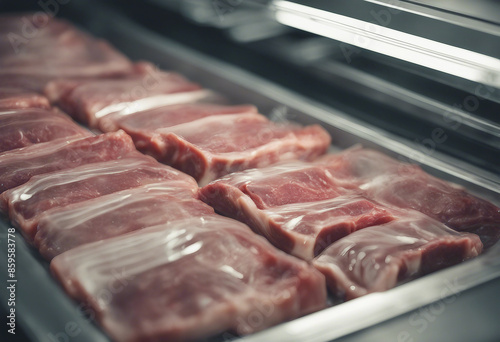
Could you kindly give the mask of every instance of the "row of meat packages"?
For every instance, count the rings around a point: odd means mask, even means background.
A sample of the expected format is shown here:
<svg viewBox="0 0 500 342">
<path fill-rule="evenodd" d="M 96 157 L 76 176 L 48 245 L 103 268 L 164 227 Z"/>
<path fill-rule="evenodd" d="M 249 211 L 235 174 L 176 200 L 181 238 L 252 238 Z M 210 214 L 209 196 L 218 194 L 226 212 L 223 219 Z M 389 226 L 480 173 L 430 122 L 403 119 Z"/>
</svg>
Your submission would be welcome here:
<svg viewBox="0 0 500 342">
<path fill-rule="evenodd" d="M 274 125 L 251 106 L 229 106 L 209 101 L 194 104 L 211 93 L 174 73 L 159 71 L 148 63 L 132 63 L 105 43 L 83 33 L 64 21 L 52 20 L 47 24 L 31 22 L 39 32 L 36 40 L 9 55 L 10 46 L 4 46 L 0 64 L 0 117 L 0 209 L 51 265 L 51 270 L 71 297 L 88 305 L 96 314 L 96 319 L 110 337 L 118 341 L 141 341 L 163 339 L 183 341 L 201 339 L 228 331 L 237 334 L 247 334 L 326 307 L 326 291 L 324 277 L 310 265 L 278 250 L 243 224 L 216 214 L 212 208 L 197 199 L 198 185 L 193 178 L 138 152 L 130 136 L 118 128 L 104 134 L 86 129 L 70 119 L 61 109 L 71 114 L 72 118 L 93 128 L 98 127 L 74 113 L 75 104 L 86 102 L 79 98 L 69 107 L 58 101 L 50 91 L 60 85 L 64 87 L 96 83 L 100 89 L 94 96 L 104 95 L 100 109 L 127 108 L 141 105 L 172 110 L 172 125 L 186 123 L 209 116 L 239 115 L 234 125 L 247 122 L 276 136 L 267 137 L 260 145 L 289 136 L 281 146 L 290 145 L 288 158 L 304 158 L 323 153 L 329 144 L 329 136 L 316 127 L 323 134 L 322 139 L 312 138 L 315 152 L 301 146 L 294 134 L 303 130 L 299 125 Z M 0 26 L 2 32 L 21 31 L 27 15 L 3 17 Z M 269 164 L 278 159 L 283 147 L 278 147 L 274 155 L 263 150 L 253 163 Z M 100 295 L 117 282 L 123 285 L 107 303 Z M 254 313 L 271 304 L 274 309 L 261 321 L 255 321 Z M 217 167 L 224 170 L 201 172 L 214 174 L 227 172 L 223 155 Z M 233 167 L 245 163 L 245 147 L 239 147 L 241 154 Z M 140 94 L 141 89 L 159 87 L 157 98 L 153 92 Z M 153 77 L 154 87 L 149 88 L 151 72 Z M 101 104 L 91 103 L 94 110 Z M 59 88 L 60 96 L 67 91 Z M 227 153 L 216 148 L 214 152 Z"/>
</svg>

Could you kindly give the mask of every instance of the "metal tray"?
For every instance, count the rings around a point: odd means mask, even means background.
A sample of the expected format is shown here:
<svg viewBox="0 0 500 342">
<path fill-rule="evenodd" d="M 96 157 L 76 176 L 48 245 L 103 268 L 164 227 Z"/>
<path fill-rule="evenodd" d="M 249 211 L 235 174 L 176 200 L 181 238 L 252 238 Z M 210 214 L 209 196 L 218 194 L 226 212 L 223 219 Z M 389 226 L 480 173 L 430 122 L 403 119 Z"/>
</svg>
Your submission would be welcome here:
<svg viewBox="0 0 500 342">
<path fill-rule="evenodd" d="M 331 133 L 333 139 L 332 150 L 343 149 L 359 143 L 386 153 L 403 161 L 418 163 L 431 174 L 462 185 L 476 195 L 500 205 L 500 177 L 411 142 L 405 141 L 355 120 L 334 109 L 323 106 L 231 66 L 219 62 L 195 52 L 144 29 L 133 22 L 97 2 L 91 1 L 82 6 L 77 2 L 67 8 L 68 18 L 84 29 L 107 40 L 133 59 L 149 60 L 164 69 L 175 70 L 211 89 L 222 94 L 234 103 L 251 103 L 257 105 L 261 112 L 277 120 L 284 119 L 306 124 L 319 123 Z M 382 293 L 371 294 L 291 321 L 252 335 L 240 338 L 224 334 L 209 341 L 239 340 L 248 342 L 267 341 L 330 341 L 390 319 L 430 303 L 442 300 L 449 296 L 500 277 L 500 242 L 482 255 L 464 263 L 423 277 Z M 46 262 L 38 255 L 37 251 L 26 244 L 20 234 L 16 232 L 16 321 L 31 341 L 109 341 L 108 337 L 92 321 L 92 312 L 72 301 L 51 276 Z M 0 222 L 0 272 L 7 278 L 7 229 L 11 225 L 4 217 Z M 4 282 L 0 288 L 0 305 L 7 309 L 8 293 Z"/>
</svg>

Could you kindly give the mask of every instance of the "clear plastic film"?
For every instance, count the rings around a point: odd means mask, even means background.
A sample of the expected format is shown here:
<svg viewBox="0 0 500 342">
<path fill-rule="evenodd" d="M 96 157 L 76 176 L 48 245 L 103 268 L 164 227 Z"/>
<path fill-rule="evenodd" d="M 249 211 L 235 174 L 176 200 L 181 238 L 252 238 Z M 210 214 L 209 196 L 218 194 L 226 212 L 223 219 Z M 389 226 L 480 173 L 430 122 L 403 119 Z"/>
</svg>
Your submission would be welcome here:
<svg viewBox="0 0 500 342">
<path fill-rule="evenodd" d="M 208 216 L 214 214 L 213 208 L 194 198 L 195 192 L 194 187 L 186 187 L 186 182 L 170 181 L 162 183 L 150 184 L 136 188 L 121 191 L 70 205 L 42 214 L 38 224 L 34 243 L 44 257 L 49 260 L 60 253 L 86 243 L 105 239 L 120 235 L 143 228 L 186 218 Z"/>
<path fill-rule="evenodd" d="M 22 231 L 30 242 L 33 238 L 37 224 L 41 214 L 53 208 L 57 208 L 91 199 L 122 190 L 158 182 L 170 180 L 184 183 L 185 187 L 193 191 L 197 188 L 195 181 L 190 177 L 167 166 L 159 164 L 153 159 L 137 153 L 136 157 L 131 157 L 98 163 L 88 164 L 75 168 L 33 177 L 25 184 L 2 194 L 3 201 L 8 204 L 10 218 Z"/>
<path fill-rule="evenodd" d="M 148 228 L 103 242 L 89 244 L 62 254 L 53 259 L 51 269 L 60 280 L 69 294 L 98 311 L 101 325 L 113 338 L 124 341 L 138 341 L 142 339 L 162 338 L 174 341 L 192 339 L 228 331 L 244 334 L 263 329 L 286 318 L 290 319 L 323 307 L 326 300 L 323 277 L 309 265 L 275 250 L 264 240 L 236 221 L 215 215 L 202 218 L 194 218 Z M 253 321 L 253 314 L 266 307 L 266 320 Z M 147 319 L 147 328 L 141 323 Z"/>
<path fill-rule="evenodd" d="M 80 137 L 70 137 L 65 139 L 33 145 L 0 154 L 0 176 L 2 180 L 0 187 L 1 192 L 20 185 L 28 181 L 31 177 L 53 171 L 66 169 L 89 163 L 98 162 L 120 158 L 126 155 L 136 151 L 132 141 L 122 130 L 118 132 L 84 138 Z"/>
</svg>

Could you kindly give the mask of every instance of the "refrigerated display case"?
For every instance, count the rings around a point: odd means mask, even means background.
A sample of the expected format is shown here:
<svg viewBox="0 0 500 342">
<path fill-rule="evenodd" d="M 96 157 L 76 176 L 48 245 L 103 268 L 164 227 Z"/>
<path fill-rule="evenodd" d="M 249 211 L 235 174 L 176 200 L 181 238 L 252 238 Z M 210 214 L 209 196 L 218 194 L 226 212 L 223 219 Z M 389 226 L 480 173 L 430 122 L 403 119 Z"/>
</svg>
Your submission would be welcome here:
<svg viewBox="0 0 500 342">
<path fill-rule="evenodd" d="M 500 206 L 500 2 L 480 0 L 473 5 L 459 1 L 243 1 L 217 0 L 201 1 L 151 0 L 138 3 L 75 1 L 58 4 L 50 9 L 88 32 L 106 39 L 133 60 L 149 60 L 162 68 L 178 71 L 193 80 L 222 94 L 234 103 L 253 103 L 269 118 L 290 120 L 304 124 L 320 123 L 332 136 L 332 150 L 336 151 L 361 144 L 405 161 L 416 163 L 431 174 L 464 186 L 474 194 Z M 446 341 L 492 341 L 500 338 L 500 301 L 496 294 L 500 288 L 500 247 L 498 243 L 478 258 L 401 285 L 392 290 L 333 305 L 326 309 L 245 337 L 224 334 L 209 341 Z M 78 305 L 70 300 L 49 274 L 47 263 L 18 236 L 18 318 L 21 340 L 44 341 L 106 341 L 110 340 Z M 2 10 L 40 10 L 36 5 L 6 4 Z M 2 273 L 7 273 L 4 250 L 0 260 Z M 10 224 L 2 219 L 2 242 Z M 435 130 L 443 132 L 445 139 L 435 139 Z M 9 294 L 2 288 L 2 305 Z"/>
</svg>

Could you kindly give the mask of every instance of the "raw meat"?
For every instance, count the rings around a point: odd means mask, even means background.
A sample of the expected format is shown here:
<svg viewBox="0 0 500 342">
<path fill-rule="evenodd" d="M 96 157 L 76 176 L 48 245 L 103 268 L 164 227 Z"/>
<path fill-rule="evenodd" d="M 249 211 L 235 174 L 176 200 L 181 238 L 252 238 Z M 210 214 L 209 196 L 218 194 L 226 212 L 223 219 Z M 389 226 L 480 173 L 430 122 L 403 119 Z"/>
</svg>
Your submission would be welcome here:
<svg viewBox="0 0 500 342">
<path fill-rule="evenodd" d="M 131 114 L 119 112 L 105 116 L 99 122 L 99 128 L 104 132 L 114 131 L 121 129 L 131 136 L 137 148 L 146 153 L 153 154 L 156 152 L 151 149 L 151 139 L 157 129 L 170 127 L 189 122 L 209 116 L 218 115 L 226 115 L 246 113 L 257 113 L 257 108 L 249 105 L 233 106 L 226 106 L 208 103 L 190 103 L 186 104 L 182 104 L 166 106 L 135 112 Z"/>
<path fill-rule="evenodd" d="M 133 69 L 132 64 L 128 59 L 105 42 L 94 38 L 76 29 L 70 23 L 47 16 L 43 18 L 34 14 L 1 16 L 2 23 L 0 27 L 1 36 L 0 43 L 0 76 L 7 77 L 14 75 L 22 75 L 43 76 L 52 78 L 67 77 L 94 77 L 129 73 Z"/>
<path fill-rule="evenodd" d="M 61 113 L 54 110 L 49 110 L 33 108 L 31 109 L 18 109 L 7 111 L 0 111 L 0 153 L 27 146 L 39 143 L 46 142 L 62 138 L 87 137 L 92 135 L 88 130 L 81 127 L 74 122 L 68 117 Z"/>
<path fill-rule="evenodd" d="M 200 86 L 189 81 L 177 73 L 166 72 L 151 68 L 140 66 L 136 72 L 120 78 L 116 78 L 85 80 L 63 80 L 51 82 L 46 86 L 45 91 L 50 100 L 59 106 L 75 119 L 92 127 L 97 127 L 99 119 L 111 113 L 123 110 L 134 106 L 134 101 L 154 97 L 154 101 L 162 103 L 157 97 L 163 95 L 194 92 L 193 97 L 199 96 Z M 190 97 L 183 96 L 179 101 L 189 101 Z"/>
<path fill-rule="evenodd" d="M 358 188 L 334 178 L 325 167 L 309 163 L 297 161 L 280 164 L 261 169 L 253 169 L 231 174 L 200 189 L 199 197 L 219 212 L 248 224 L 255 231 L 264 236 L 277 247 L 302 259 L 311 260 L 330 244 L 353 231 L 393 220 L 393 215 L 383 207 L 355 194 Z"/>
<path fill-rule="evenodd" d="M 325 275 L 329 288 L 335 296 L 347 300 L 359 297 L 369 293 L 388 290 L 400 283 L 431 272 L 456 264 L 480 254 L 482 250 L 482 243 L 477 235 L 465 233 L 459 233 L 432 219 L 416 212 L 406 212 L 402 217 L 385 224 L 357 231 L 339 240 L 331 245 L 319 256 L 313 262 L 314 266 Z"/>
<path fill-rule="evenodd" d="M 14 109 L 29 108 L 38 108 L 49 109 L 50 105 L 48 99 L 38 93 L 32 92 L 28 90 L 15 88 L 2 88 L 0 85 L 0 110 Z"/>
<path fill-rule="evenodd" d="M 324 153 L 330 145 L 330 135 L 319 126 L 315 125 L 304 127 L 292 124 L 280 124 L 272 122 L 260 114 L 252 113 L 225 116 L 217 115 L 207 117 L 175 126 L 156 130 L 156 134 L 151 139 L 152 148 L 156 150 L 154 154 L 161 161 L 191 175 L 202 185 L 229 173 L 250 168 L 264 167 L 284 160 L 299 159 L 311 160 Z"/>
<path fill-rule="evenodd" d="M 345 182 L 334 177 L 325 167 L 302 161 L 285 162 L 259 169 L 251 169 L 230 174 L 202 188 L 200 194 L 201 198 L 213 207 L 227 215 L 233 216 L 231 212 L 239 208 L 232 209 L 230 204 L 236 202 L 238 198 L 244 194 L 250 197 L 259 210 L 294 203 L 301 203 L 325 200 L 352 193 L 358 189 L 349 182 Z M 218 203 L 222 199 L 229 200 L 230 203 Z"/>
<path fill-rule="evenodd" d="M 294 203 L 262 210 L 252 207 L 243 206 L 244 213 L 253 224 L 254 229 L 264 236 L 277 247 L 291 254 L 306 260 L 311 260 L 331 244 L 343 237 L 357 230 L 391 221 L 394 217 L 391 212 L 376 204 L 361 197 L 353 196 L 341 196 L 333 199 L 304 203 Z"/>
<path fill-rule="evenodd" d="M 25 37 L 26 39 L 35 38 L 57 37 L 67 31 L 75 28 L 70 23 L 64 20 L 51 17 L 44 13 L 36 12 L 31 13 L 16 14 L 8 13 L 3 13 L 0 17 L 0 34 L 0 43 L 2 55 L 9 55 L 14 52 L 16 40 L 15 39 L 17 34 L 25 36 L 33 35 L 35 37 Z M 14 34 L 7 35 L 12 32 Z M 33 42 L 33 44 L 37 44 L 37 42 Z M 29 41 L 24 43 L 30 43 Z"/>
<path fill-rule="evenodd" d="M 214 214 L 213 208 L 193 198 L 195 189 L 189 183 L 171 181 L 163 183 L 153 184 L 118 192 L 77 203 L 55 210 L 50 210 L 42 215 L 39 221 L 35 238 L 35 245 L 43 256 L 49 260 L 61 253 L 83 244 L 113 237 L 144 228 L 177 220 L 193 217 L 205 217 Z"/>
<path fill-rule="evenodd" d="M 267 237 L 275 246 L 296 256 L 309 260 L 329 244 L 355 230 L 392 220 L 391 208 L 413 208 L 437 219 L 455 229 L 471 231 L 480 235 L 486 247 L 500 239 L 498 209 L 491 204 L 467 194 L 464 190 L 426 174 L 418 166 L 403 164 L 377 152 L 363 149 L 351 149 L 340 154 L 324 156 L 314 163 L 298 162 L 288 163 L 231 174 L 200 189 L 200 198 L 220 213 L 239 220 L 247 224 L 257 232 Z M 456 222 L 464 225 L 468 229 L 458 229 Z"/>
<path fill-rule="evenodd" d="M 335 179 L 325 167 L 301 161 L 293 161 L 262 168 L 233 173 L 207 185 L 200 190 L 199 198 L 216 209 L 220 213 L 239 220 L 247 224 L 255 231 L 265 236 L 277 247 L 296 256 L 309 260 L 326 247 L 326 243 L 334 241 L 352 230 L 360 229 L 372 223 L 390 219 L 390 214 L 361 198 L 349 197 L 356 189 Z"/>
<path fill-rule="evenodd" d="M 95 310 L 97 321 L 114 340 L 125 342 L 146 341 L 189 341 L 202 339 L 227 331 L 245 334 L 264 329 L 275 324 L 324 308 L 326 303 L 326 289 L 323 276 L 308 264 L 277 250 L 242 224 L 233 220 L 214 215 L 209 217 L 175 221 L 170 224 L 148 228 L 118 237 L 78 247 L 54 258 L 51 264 L 52 272 L 71 296 Z"/>
<path fill-rule="evenodd" d="M 356 148 L 344 152 L 340 154 L 326 157 L 322 161 L 336 177 L 343 178 L 357 184 L 363 192 L 365 196 L 385 205 L 417 210 L 439 221 L 456 230 L 471 232 L 479 235 L 487 248 L 500 239 L 500 209 L 491 203 L 470 194 L 463 188 L 434 177 L 426 173 L 419 166 L 399 162 L 381 153 L 371 150 Z"/>
<path fill-rule="evenodd" d="M 389 173 L 394 174 L 413 174 L 416 170 L 420 169 L 417 165 L 404 163 L 398 161 L 378 151 L 363 148 L 359 146 L 356 146 L 337 154 L 330 154 L 323 157 L 318 160 L 318 164 L 326 166 L 336 177 L 349 180 L 360 185 L 380 175 Z"/>
<path fill-rule="evenodd" d="M 46 84 L 54 78 L 53 76 L 41 75 L 26 75 L 17 74 L 13 75 L 4 76 L 0 77 L 0 88 L 4 92 L 33 93 L 41 93 L 43 90 Z M 38 95 L 41 97 L 43 95 Z"/>
<path fill-rule="evenodd" d="M 130 153 L 137 153 L 131 138 L 122 131 L 114 133 L 109 133 L 97 136 L 93 136 L 86 138 L 76 137 L 67 141 L 61 139 L 54 141 L 38 144 L 6 152 L 0 154 L 0 193 L 25 183 L 33 176 L 55 171 L 76 167 L 85 164 L 109 160 L 118 159 Z"/>
<path fill-rule="evenodd" d="M 46 85 L 43 91 L 51 103 L 58 103 L 72 91 L 79 86 L 94 82 L 99 82 L 101 78 L 90 78 L 80 77 L 70 78 L 66 77 L 64 78 L 56 79 L 46 84 Z M 146 74 L 155 72 L 155 66 L 147 62 L 140 62 L 134 63 L 129 73 L 109 76 L 102 79 L 106 81 L 120 80 L 132 76 L 136 77 L 141 76 L 146 76 Z"/>
<path fill-rule="evenodd" d="M 192 178 L 174 169 L 159 163 L 152 158 L 136 152 L 134 156 L 97 163 L 88 164 L 73 168 L 33 177 L 26 183 L 16 188 L 7 191 L 2 194 L 3 203 L 7 204 L 11 221 L 16 227 L 20 228 L 27 240 L 31 242 L 36 232 L 36 227 L 41 214 L 53 208 L 60 208 L 70 204 L 84 201 L 115 192 L 148 184 L 163 182 L 170 180 L 184 183 L 185 188 L 192 188 L 193 194 L 197 189 L 197 184 Z"/>
</svg>

